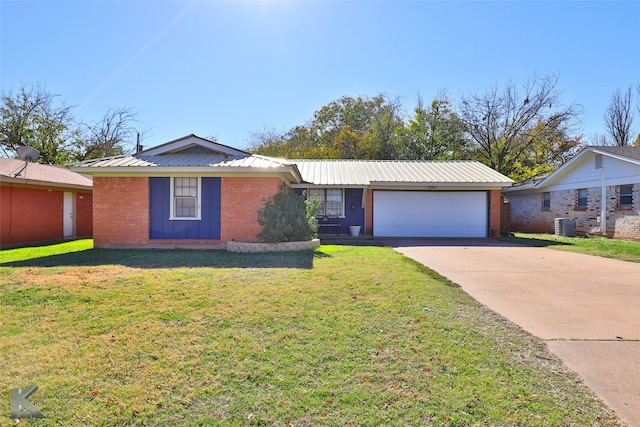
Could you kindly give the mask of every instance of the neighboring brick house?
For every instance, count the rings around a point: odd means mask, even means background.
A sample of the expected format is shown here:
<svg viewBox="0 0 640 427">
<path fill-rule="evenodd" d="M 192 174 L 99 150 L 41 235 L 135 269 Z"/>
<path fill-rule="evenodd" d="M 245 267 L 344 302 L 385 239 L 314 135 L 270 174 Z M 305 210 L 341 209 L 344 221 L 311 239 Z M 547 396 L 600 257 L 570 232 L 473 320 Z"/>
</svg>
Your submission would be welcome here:
<svg viewBox="0 0 640 427">
<path fill-rule="evenodd" d="M 16 247 L 27 244 L 78 238 L 91 237 L 93 232 L 92 195 L 92 177 L 73 172 L 62 166 L 45 165 L 34 163 L 27 163 L 22 160 L 0 158 L 0 248 Z"/>
<path fill-rule="evenodd" d="M 516 185 L 502 191 L 510 204 L 511 212 L 510 219 L 512 231 L 553 233 L 555 229 L 555 218 L 570 218 L 575 220 L 577 235 L 602 235 L 614 238 L 640 240 L 640 147 L 587 147 L 552 174 Z"/>
<path fill-rule="evenodd" d="M 72 170 L 94 175 L 94 247 L 113 248 L 147 247 L 222 248 L 231 240 L 257 242 L 261 227 L 257 220 L 258 212 L 283 183 L 293 190 L 319 197 L 322 203 L 318 215 L 321 233 L 349 234 L 349 225 L 359 224 L 365 234 L 377 236 L 452 237 L 485 237 L 500 234 L 500 190 L 512 184 L 510 179 L 477 162 L 458 161 L 446 162 L 361 161 L 355 160 L 287 160 L 255 155 L 193 135 L 184 137 L 135 154 L 80 162 L 70 166 Z"/>
</svg>

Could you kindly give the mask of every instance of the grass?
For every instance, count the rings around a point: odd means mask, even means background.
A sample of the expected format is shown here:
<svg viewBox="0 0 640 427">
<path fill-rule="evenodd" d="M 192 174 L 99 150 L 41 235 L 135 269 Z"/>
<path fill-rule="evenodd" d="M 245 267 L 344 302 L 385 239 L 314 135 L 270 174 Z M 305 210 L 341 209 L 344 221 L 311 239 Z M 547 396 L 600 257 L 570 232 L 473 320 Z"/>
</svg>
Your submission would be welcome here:
<svg viewBox="0 0 640 427">
<path fill-rule="evenodd" d="M 2 251 L 0 271 L 0 414 L 9 414 L 10 389 L 36 384 L 40 389 L 29 398 L 48 418 L 30 421 L 28 425 L 86 425 L 347 426 L 411 425 L 466 426 L 621 426 L 616 417 L 538 340 L 474 301 L 456 285 L 386 247 L 324 246 L 314 252 L 254 254 L 233 254 L 222 251 L 125 251 L 91 249 L 91 241 L 67 246 L 56 246 L 34 258 L 29 250 Z M 14 421 L 2 416 L 0 426 L 16 425 Z"/>
<path fill-rule="evenodd" d="M 601 237 L 581 238 L 583 237 L 566 237 L 556 236 L 552 234 L 537 234 L 515 233 L 515 237 L 502 237 L 501 240 L 524 244 L 534 246 L 544 246 L 554 249 L 593 255 L 626 261 L 635 262 L 640 262 L 640 242 L 612 239 Z"/>
</svg>

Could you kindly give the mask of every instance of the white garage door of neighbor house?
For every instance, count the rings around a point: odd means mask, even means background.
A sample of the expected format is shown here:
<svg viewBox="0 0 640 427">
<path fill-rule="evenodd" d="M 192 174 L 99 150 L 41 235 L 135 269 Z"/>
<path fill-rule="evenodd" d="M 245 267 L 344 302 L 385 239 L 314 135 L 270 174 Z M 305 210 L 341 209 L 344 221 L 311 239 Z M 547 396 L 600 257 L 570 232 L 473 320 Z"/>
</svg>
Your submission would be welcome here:
<svg viewBox="0 0 640 427">
<path fill-rule="evenodd" d="M 488 222 L 487 193 L 483 191 L 472 192 L 464 191 L 450 192 L 426 191 L 374 191 L 373 198 L 373 235 L 380 237 L 487 237 Z"/>
</svg>

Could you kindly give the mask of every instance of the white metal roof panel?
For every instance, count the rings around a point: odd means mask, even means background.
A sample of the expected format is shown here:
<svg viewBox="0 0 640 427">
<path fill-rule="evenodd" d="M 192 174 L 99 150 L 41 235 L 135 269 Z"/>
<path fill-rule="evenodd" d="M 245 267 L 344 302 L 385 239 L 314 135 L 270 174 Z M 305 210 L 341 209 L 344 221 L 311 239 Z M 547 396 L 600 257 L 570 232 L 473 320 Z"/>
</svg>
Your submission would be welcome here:
<svg viewBox="0 0 640 427">
<path fill-rule="evenodd" d="M 295 164 L 286 160 L 257 155 L 254 155 L 246 157 L 224 161 L 217 164 L 213 164 L 210 166 L 236 168 L 271 168 L 290 167 L 295 166 Z"/>
<path fill-rule="evenodd" d="M 416 183 L 439 183 L 462 184 L 466 183 L 510 185 L 513 181 L 505 176 L 476 161 L 381 161 L 349 160 L 295 160 L 304 181 L 317 185 L 364 185 L 375 183 L 411 184 Z"/>
</svg>

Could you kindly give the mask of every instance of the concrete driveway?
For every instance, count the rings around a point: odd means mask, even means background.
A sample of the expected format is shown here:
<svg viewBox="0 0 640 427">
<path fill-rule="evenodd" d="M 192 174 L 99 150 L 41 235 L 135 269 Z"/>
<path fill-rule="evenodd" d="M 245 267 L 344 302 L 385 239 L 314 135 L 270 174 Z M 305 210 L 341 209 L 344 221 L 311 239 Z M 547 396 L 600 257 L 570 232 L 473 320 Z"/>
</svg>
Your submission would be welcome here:
<svg viewBox="0 0 640 427">
<path fill-rule="evenodd" d="M 530 333 L 545 340 L 550 350 L 560 357 L 567 366 L 579 374 L 590 388 L 630 426 L 640 426 L 640 264 L 613 260 L 543 248 L 513 244 L 487 239 L 459 239 L 399 240 L 387 239 L 381 241 L 453 281 L 478 301 L 517 324 Z"/>
</svg>

